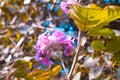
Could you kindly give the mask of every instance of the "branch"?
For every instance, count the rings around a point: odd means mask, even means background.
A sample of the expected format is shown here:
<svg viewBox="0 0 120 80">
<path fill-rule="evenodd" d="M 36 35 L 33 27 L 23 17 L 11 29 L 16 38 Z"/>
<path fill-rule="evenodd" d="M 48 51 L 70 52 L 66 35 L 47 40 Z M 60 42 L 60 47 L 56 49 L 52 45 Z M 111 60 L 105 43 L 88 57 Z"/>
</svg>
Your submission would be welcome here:
<svg viewBox="0 0 120 80">
<path fill-rule="evenodd" d="M 67 73 L 65 65 L 61 57 L 60 60 L 62 64 L 62 66 L 65 72 L 67 78 L 68 74 L 69 73 Z"/>
<path fill-rule="evenodd" d="M 78 43 L 75 56 L 74 57 L 74 58 L 71 68 L 70 72 L 68 76 L 68 80 L 71 80 L 71 77 L 75 67 L 75 65 L 77 61 L 80 51 L 81 45 L 80 46 L 81 43 L 82 33 L 79 29 L 78 39 Z"/>
</svg>

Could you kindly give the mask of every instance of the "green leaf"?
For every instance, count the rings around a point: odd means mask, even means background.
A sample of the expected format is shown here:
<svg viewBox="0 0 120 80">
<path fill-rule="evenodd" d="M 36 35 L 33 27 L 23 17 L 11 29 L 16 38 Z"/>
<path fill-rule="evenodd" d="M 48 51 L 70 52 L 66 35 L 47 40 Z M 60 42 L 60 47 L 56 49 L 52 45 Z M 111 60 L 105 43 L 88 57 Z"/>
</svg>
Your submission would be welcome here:
<svg viewBox="0 0 120 80">
<path fill-rule="evenodd" d="M 113 56 L 111 60 L 113 61 L 117 61 L 115 62 L 120 63 L 120 52 L 116 52 Z"/>
<path fill-rule="evenodd" d="M 21 33 L 20 35 L 19 31 L 16 35 L 16 39 L 19 40 L 20 40 L 20 39 L 22 35 Z"/>
<path fill-rule="evenodd" d="M 14 76 L 18 78 L 25 78 L 27 80 L 33 80 L 31 76 L 28 75 L 27 70 L 28 72 L 31 68 L 32 70 L 32 62 L 30 62 L 22 60 L 19 60 L 15 62 L 14 66 L 16 69 L 15 73 L 14 71 Z"/>
<path fill-rule="evenodd" d="M 102 41 L 98 40 L 96 40 L 92 42 L 91 45 L 96 51 L 99 51 L 105 49 L 104 44 L 103 45 Z"/>
<path fill-rule="evenodd" d="M 7 36 L 11 36 L 12 34 L 12 29 L 8 29 L 7 34 Z"/>
<path fill-rule="evenodd" d="M 17 66 L 15 73 L 14 71 L 14 76 L 18 78 L 25 78 L 27 76 L 27 72 L 23 66 L 19 66 L 18 68 Z"/>
<path fill-rule="evenodd" d="M 97 28 L 96 29 L 89 31 L 88 35 L 89 33 L 89 36 L 115 36 L 114 30 L 113 32 L 111 29 L 107 28 L 99 28 L 101 29 Z"/>
<path fill-rule="evenodd" d="M 18 60 L 15 64 L 14 66 L 16 67 L 23 66 L 28 68 L 31 69 L 33 65 L 32 66 L 32 62 L 30 62 L 22 60 Z"/>
<path fill-rule="evenodd" d="M 74 6 L 73 4 L 70 10 L 70 16 L 71 16 L 78 27 L 79 28 L 83 31 L 86 31 L 94 29 L 96 27 L 102 27 L 108 25 L 108 23 L 119 18 L 120 18 L 120 7 L 118 6 L 107 6 L 104 8 L 99 7 L 95 4 L 91 4 L 87 6 L 82 6 L 79 4 L 75 4 Z"/>
<path fill-rule="evenodd" d="M 120 50 L 120 37 L 111 37 L 110 39 L 106 40 L 106 50 L 109 52 L 116 52 Z"/>
</svg>

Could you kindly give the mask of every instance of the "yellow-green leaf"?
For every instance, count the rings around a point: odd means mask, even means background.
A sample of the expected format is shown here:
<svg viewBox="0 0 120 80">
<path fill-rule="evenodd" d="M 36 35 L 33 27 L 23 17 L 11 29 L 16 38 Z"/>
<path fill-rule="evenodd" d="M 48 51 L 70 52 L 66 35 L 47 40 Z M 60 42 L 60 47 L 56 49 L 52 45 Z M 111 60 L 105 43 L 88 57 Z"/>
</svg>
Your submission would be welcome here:
<svg viewBox="0 0 120 80">
<path fill-rule="evenodd" d="M 78 27 L 79 28 L 83 31 L 87 31 L 95 28 L 96 27 L 102 27 L 106 25 L 110 22 L 119 18 L 120 18 L 120 7 L 118 6 L 107 6 L 104 8 L 99 7 L 95 4 L 91 4 L 87 6 L 82 6 L 79 4 L 75 4 L 74 6 L 73 4 L 70 10 L 70 15 L 73 19 Z"/>
<path fill-rule="evenodd" d="M 17 40 L 20 40 L 21 36 L 22 35 L 18 32 L 16 35 Z"/>
<path fill-rule="evenodd" d="M 43 77 L 35 78 L 35 80 L 49 80 L 49 76 L 45 76 Z"/>
<path fill-rule="evenodd" d="M 116 52 L 113 56 L 111 60 L 116 62 L 119 63 L 120 63 L 120 52 Z"/>
<path fill-rule="evenodd" d="M 116 52 L 120 50 L 120 37 L 113 37 L 107 40 L 106 41 L 106 50 L 109 52 Z"/>
<path fill-rule="evenodd" d="M 63 68 L 59 65 L 57 66 L 50 71 L 52 73 L 49 75 L 53 76 L 57 75 L 61 70 Z"/>
<path fill-rule="evenodd" d="M 27 68 L 31 69 L 33 65 L 32 62 L 30 62 L 22 60 L 18 60 L 18 62 L 17 60 L 14 66 L 16 67 L 23 66 L 29 67 Z"/>
<path fill-rule="evenodd" d="M 11 36 L 12 34 L 12 29 L 8 29 L 7 34 L 7 36 Z"/>
<path fill-rule="evenodd" d="M 92 42 L 91 45 L 95 50 L 99 51 L 105 49 L 105 47 L 103 43 L 101 42 L 103 41 L 97 40 L 96 40 Z"/>
<path fill-rule="evenodd" d="M 50 70 L 43 70 L 37 69 L 33 71 L 29 74 L 28 75 L 33 77 L 34 78 L 36 79 L 34 80 L 43 80 L 41 79 L 46 80 L 48 80 L 48 78 L 56 76 L 61 70 L 63 68 L 59 65 L 57 65 L 57 66 Z"/>
<path fill-rule="evenodd" d="M 40 76 L 54 76 L 58 74 L 62 68 L 62 67 L 58 65 L 59 66 L 57 66 L 51 70 L 47 72 L 41 74 Z"/>
<path fill-rule="evenodd" d="M 89 31 L 88 35 L 89 33 L 89 36 L 115 36 L 114 30 L 113 32 L 111 29 L 107 28 L 96 28 L 93 30 Z"/>
<path fill-rule="evenodd" d="M 19 66 L 18 68 L 17 66 L 15 73 L 14 71 L 14 76 L 18 78 L 25 78 L 27 76 L 27 72 L 23 66 Z"/>
</svg>

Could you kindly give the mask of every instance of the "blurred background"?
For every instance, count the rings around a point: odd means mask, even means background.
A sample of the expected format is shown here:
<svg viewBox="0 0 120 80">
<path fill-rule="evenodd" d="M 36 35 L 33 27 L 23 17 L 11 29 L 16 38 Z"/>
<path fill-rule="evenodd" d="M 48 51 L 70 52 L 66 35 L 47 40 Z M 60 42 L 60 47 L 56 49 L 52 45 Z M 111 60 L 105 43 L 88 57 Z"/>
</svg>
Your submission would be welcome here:
<svg viewBox="0 0 120 80">
<path fill-rule="evenodd" d="M 60 4 L 62 0 L 0 0 L 0 80 L 4 80 L 4 78 L 11 70 L 11 64 L 16 60 L 21 59 L 25 60 L 25 59 L 29 60 L 34 57 L 35 53 L 36 53 L 35 49 L 35 45 L 39 34 L 43 33 L 44 32 L 49 32 L 49 30 L 54 29 L 60 29 L 70 35 L 76 38 L 78 34 L 77 35 L 78 30 L 74 23 L 72 19 L 60 9 Z M 95 3 L 99 5 L 100 6 L 104 7 L 104 6 L 112 4 L 113 5 L 119 5 L 120 1 L 120 0 L 82 0 L 80 4 L 85 5 L 92 3 Z M 120 29 L 119 27 L 117 27 L 120 23 L 119 21 L 115 21 L 111 23 L 111 28 L 113 28 Z"/>
</svg>

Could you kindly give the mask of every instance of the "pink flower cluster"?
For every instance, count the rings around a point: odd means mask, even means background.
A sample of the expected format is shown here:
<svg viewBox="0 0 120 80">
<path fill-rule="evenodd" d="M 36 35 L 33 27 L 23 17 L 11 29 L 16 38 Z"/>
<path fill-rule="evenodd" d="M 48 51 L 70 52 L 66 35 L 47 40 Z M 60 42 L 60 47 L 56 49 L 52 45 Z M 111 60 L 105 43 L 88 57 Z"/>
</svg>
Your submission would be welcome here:
<svg viewBox="0 0 120 80">
<path fill-rule="evenodd" d="M 76 0 L 67 0 L 62 2 L 61 2 L 60 6 L 63 11 L 67 14 L 70 12 L 69 7 L 73 4 L 75 4 L 80 3 Z M 82 0 L 78 0 L 80 1 Z"/>
<path fill-rule="evenodd" d="M 52 54 L 53 51 L 58 51 L 63 50 L 63 53 L 67 56 L 69 56 L 71 51 L 72 51 L 73 47 L 73 42 L 75 41 L 73 41 L 71 36 L 67 35 L 63 32 L 59 30 L 55 30 L 51 33 L 53 34 L 49 33 L 47 34 L 43 34 L 39 35 L 38 40 L 36 46 L 36 52 L 37 50 L 35 57 L 36 60 L 41 62 L 42 63 L 46 64 L 47 65 L 51 65 L 52 63 L 50 60 L 50 58 Z"/>
</svg>

